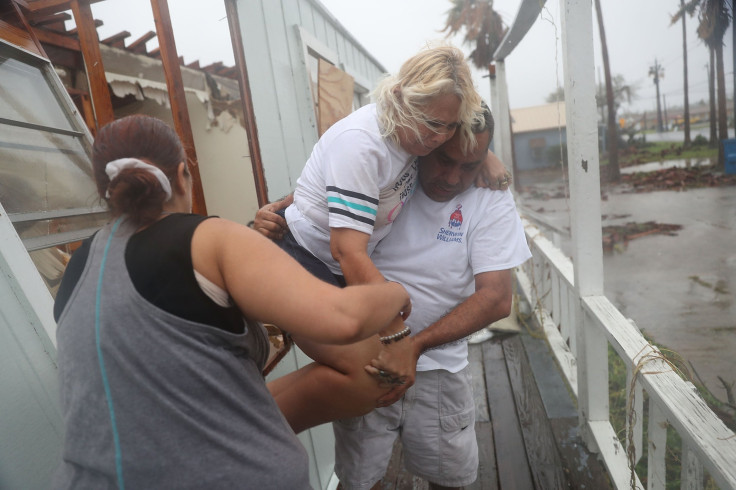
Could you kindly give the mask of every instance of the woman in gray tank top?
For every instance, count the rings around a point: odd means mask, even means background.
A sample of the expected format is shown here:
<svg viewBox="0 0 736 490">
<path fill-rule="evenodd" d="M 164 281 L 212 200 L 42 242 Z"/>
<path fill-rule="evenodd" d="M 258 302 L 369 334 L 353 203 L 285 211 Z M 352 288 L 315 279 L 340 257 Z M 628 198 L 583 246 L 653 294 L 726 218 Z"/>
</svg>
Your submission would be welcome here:
<svg viewBox="0 0 736 490">
<path fill-rule="evenodd" d="M 340 289 L 314 278 L 271 242 L 246 227 L 225 220 L 191 215 L 192 184 L 183 149 L 174 131 L 158 119 L 132 115 L 101 128 L 93 148 L 94 173 L 100 196 L 108 202 L 113 219 L 74 255 L 57 298 L 60 392 L 66 432 L 62 461 L 55 476 L 54 488 L 309 488 L 307 456 L 267 390 L 261 373 L 269 347 L 260 321 L 275 323 L 285 330 L 324 343 L 345 344 L 373 336 L 410 304 L 407 292 L 396 282 Z"/>
</svg>

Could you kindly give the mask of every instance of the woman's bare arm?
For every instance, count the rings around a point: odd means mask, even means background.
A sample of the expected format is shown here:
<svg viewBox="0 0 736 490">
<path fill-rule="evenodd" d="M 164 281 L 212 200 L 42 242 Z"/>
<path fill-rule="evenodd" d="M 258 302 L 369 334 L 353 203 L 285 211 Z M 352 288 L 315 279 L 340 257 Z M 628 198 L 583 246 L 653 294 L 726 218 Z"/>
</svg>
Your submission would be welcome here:
<svg viewBox="0 0 736 490">
<path fill-rule="evenodd" d="M 386 327 L 409 303 L 408 294 L 400 284 L 383 282 L 378 284 L 355 286 L 342 289 L 330 285 L 314 277 L 278 247 L 256 232 L 233 222 L 212 218 L 199 225 L 192 240 L 192 255 L 194 268 L 210 280 L 227 291 L 244 313 L 255 319 L 276 324 L 282 329 L 315 341 L 331 344 L 345 344 L 366 338 Z"/>
</svg>

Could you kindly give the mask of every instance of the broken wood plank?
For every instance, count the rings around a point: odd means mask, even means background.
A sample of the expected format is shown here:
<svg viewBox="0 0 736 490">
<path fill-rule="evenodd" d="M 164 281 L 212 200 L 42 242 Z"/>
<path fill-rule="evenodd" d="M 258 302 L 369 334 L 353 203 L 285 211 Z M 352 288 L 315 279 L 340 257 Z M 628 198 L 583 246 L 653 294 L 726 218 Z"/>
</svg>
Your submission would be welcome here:
<svg viewBox="0 0 736 490">
<path fill-rule="evenodd" d="M 477 442 L 478 442 L 479 459 L 478 476 L 475 482 L 467 486 L 467 490 L 499 490 L 498 477 L 498 473 L 496 465 L 496 452 L 493 435 L 492 422 L 476 422 L 475 426 Z"/>
<path fill-rule="evenodd" d="M 471 345 L 468 346 L 468 354 L 469 366 L 471 373 L 472 385 L 475 404 L 475 415 L 476 423 L 481 422 L 490 422 L 490 416 L 486 394 L 484 369 L 483 364 L 483 357 L 481 344 Z"/>
<path fill-rule="evenodd" d="M 98 38 L 90 6 L 89 0 L 71 0 L 71 6 L 78 31 L 80 45 L 85 64 L 92 101 L 95 112 L 95 116 L 98 129 L 114 120 L 114 115 L 103 63 L 100 51 Z"/>
<path fill-rule="evenodd" d="M 206 207 L 192 131 L 181 72 L 180 64 L 172 29 L 167 0 L 151 0 L 154 17 L 165 75 L 175 129 L 181 140 L 187 155 L 188 165 L 192 179 L 192 201 L 194 213 L 207 215 Z"/>
<path fill-rule="evenodd" d="M 235 60 L 239 73 L 239 85 L 243 107 L 244 123 L 247 136 L 251 164 L 255 183 L 258 205 L 263 206 L 269 202 L 267 185 L 263 166 L 257 127 L 250 88 L 246 62 L 243 47 L 243 40 L 240 26 L 236 0 L 225 0 L 225 4 Z"/>
<path fill-rule="evenodd" d="M 534 489 L 533 482 L 517 412 L 502 345 L 491 342 L 482 343 L 487 394 L 493 429 L 494 446 L 503 449 L 496 452 L 496 462 L 498 473 L 499 487 L 505 490 L 516 489 Z"/>
<path fill-rule="evenodd" d="M 319 115 L 318 128 L 320 137 L 332 125 L 352 112 L 354 78 L 348 74 L 321 58 L 318 61 L 318 101 Z"/>
<path fill-rule="evenodd" d="M 569 484 L 562 470 L 562 466 L 553 435 L 548 419 L 519 335 L 514 335 L 504 340 L 502 344 L 519 420 L 521 430 L 532 476 L 536 488 L 543 489 L 562 489 L 569 488 Z"/>
</svg>

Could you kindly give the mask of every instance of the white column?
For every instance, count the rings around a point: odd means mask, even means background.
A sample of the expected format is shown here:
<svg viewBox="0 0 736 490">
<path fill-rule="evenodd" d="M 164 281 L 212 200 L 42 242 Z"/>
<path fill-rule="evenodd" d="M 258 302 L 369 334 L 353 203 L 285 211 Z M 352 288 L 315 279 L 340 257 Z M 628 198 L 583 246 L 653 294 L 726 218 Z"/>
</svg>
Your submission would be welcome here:
<svg viewBox="0 0 736 490">
<path fill-rule="evenodd" d="M 496 66 L 493 65 L 494 70 L 489 79 L 490 83 L 490 91 L 491 93 L 490 106 L 494 119 L 495 124 L 494 129 L 493 145 L 495 154 L 500 158 L 501 158 L 503 143 L 499 137 L 498 126 L 499 128 L 499 116 L 498 85 L 497 81 Z"/>
<path fill-rule="evenodd" d="M 513 160 L 511 133 L 511 126 L 508 97 L 508 92 L 505 71 L 505 62 L 502 60 L 496 62 L 496 75 L 497 109 L 494 113 L 496 124 L 496 134 L 495 138 L 498 150 L 497 155 L 505 165 L 509 172 L 512 172 L 513 166 Z"/>
<path fill-rule="evenodd" d="M 595 74 L 593 48 L 592 5 L 591 0 L 560 0 L 562 16 L 562 38 L 564 71 L 570 192 L 571 222 L 575 284 L 578 295 L 576 322 L 578 353 L 578 407 L 582 431 L 591 450 L 597 449 L 587 429 L 589 421 L 608 421 L 608 386 L 607 341 L 601 330 L 588 319 L 582 308 L 580 299 L 603 294 L 603 279 L 600 182 L 596 105 L 595 100 Z"/>
</svg>

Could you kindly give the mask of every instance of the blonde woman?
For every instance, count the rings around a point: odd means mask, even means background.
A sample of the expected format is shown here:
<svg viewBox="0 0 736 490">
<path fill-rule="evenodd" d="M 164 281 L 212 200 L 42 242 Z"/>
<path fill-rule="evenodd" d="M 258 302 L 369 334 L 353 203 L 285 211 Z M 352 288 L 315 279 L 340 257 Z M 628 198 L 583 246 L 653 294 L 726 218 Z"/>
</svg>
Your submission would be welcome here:
<svg viewBox="0 0 736 490">
<path fill-rule="evenodd" d="M 470 70 L 462 51 L 448 44 L 424 49 L 404 63 L 398 73 L 384 78 L 374 93 L 376 102 L 359 109 L 333 125 L 318 141 L 297 183 L 292 202 L 281 218 L 274 213 L 290 201 L 275 204 L 260 210 L 254 226 L 265 235 L 280 239 L 276 242 L 316 276 L 336 285 L 378 283 L 386 281 L 371 260 L 370 255 L 378 242 L 389 233 L 392 223 L 413 193 L 417 177 L 417 158 L 428 154 L 461 131 L 464 148 L 475 147 L 475 137 L 470 129 L 481 110 L 481 100 L 473 85 Z M 268 387 L 296 432 L 324 422 L 367 413 L 379 404 L 388 402 L 413 383 L 412 357 L 400 341 L 411 333 L 398 316 L 391 325 L 372 338 L 348 348 L 329 346 L 293 335 L 294 340 L 304 352 L 318 362 L 270 383 Z M 406 358 L 406 365 L 394 372 L 380 371 L 380 385 L 363 369 L 382 350 L 393 358 Z"/>
</svg>

